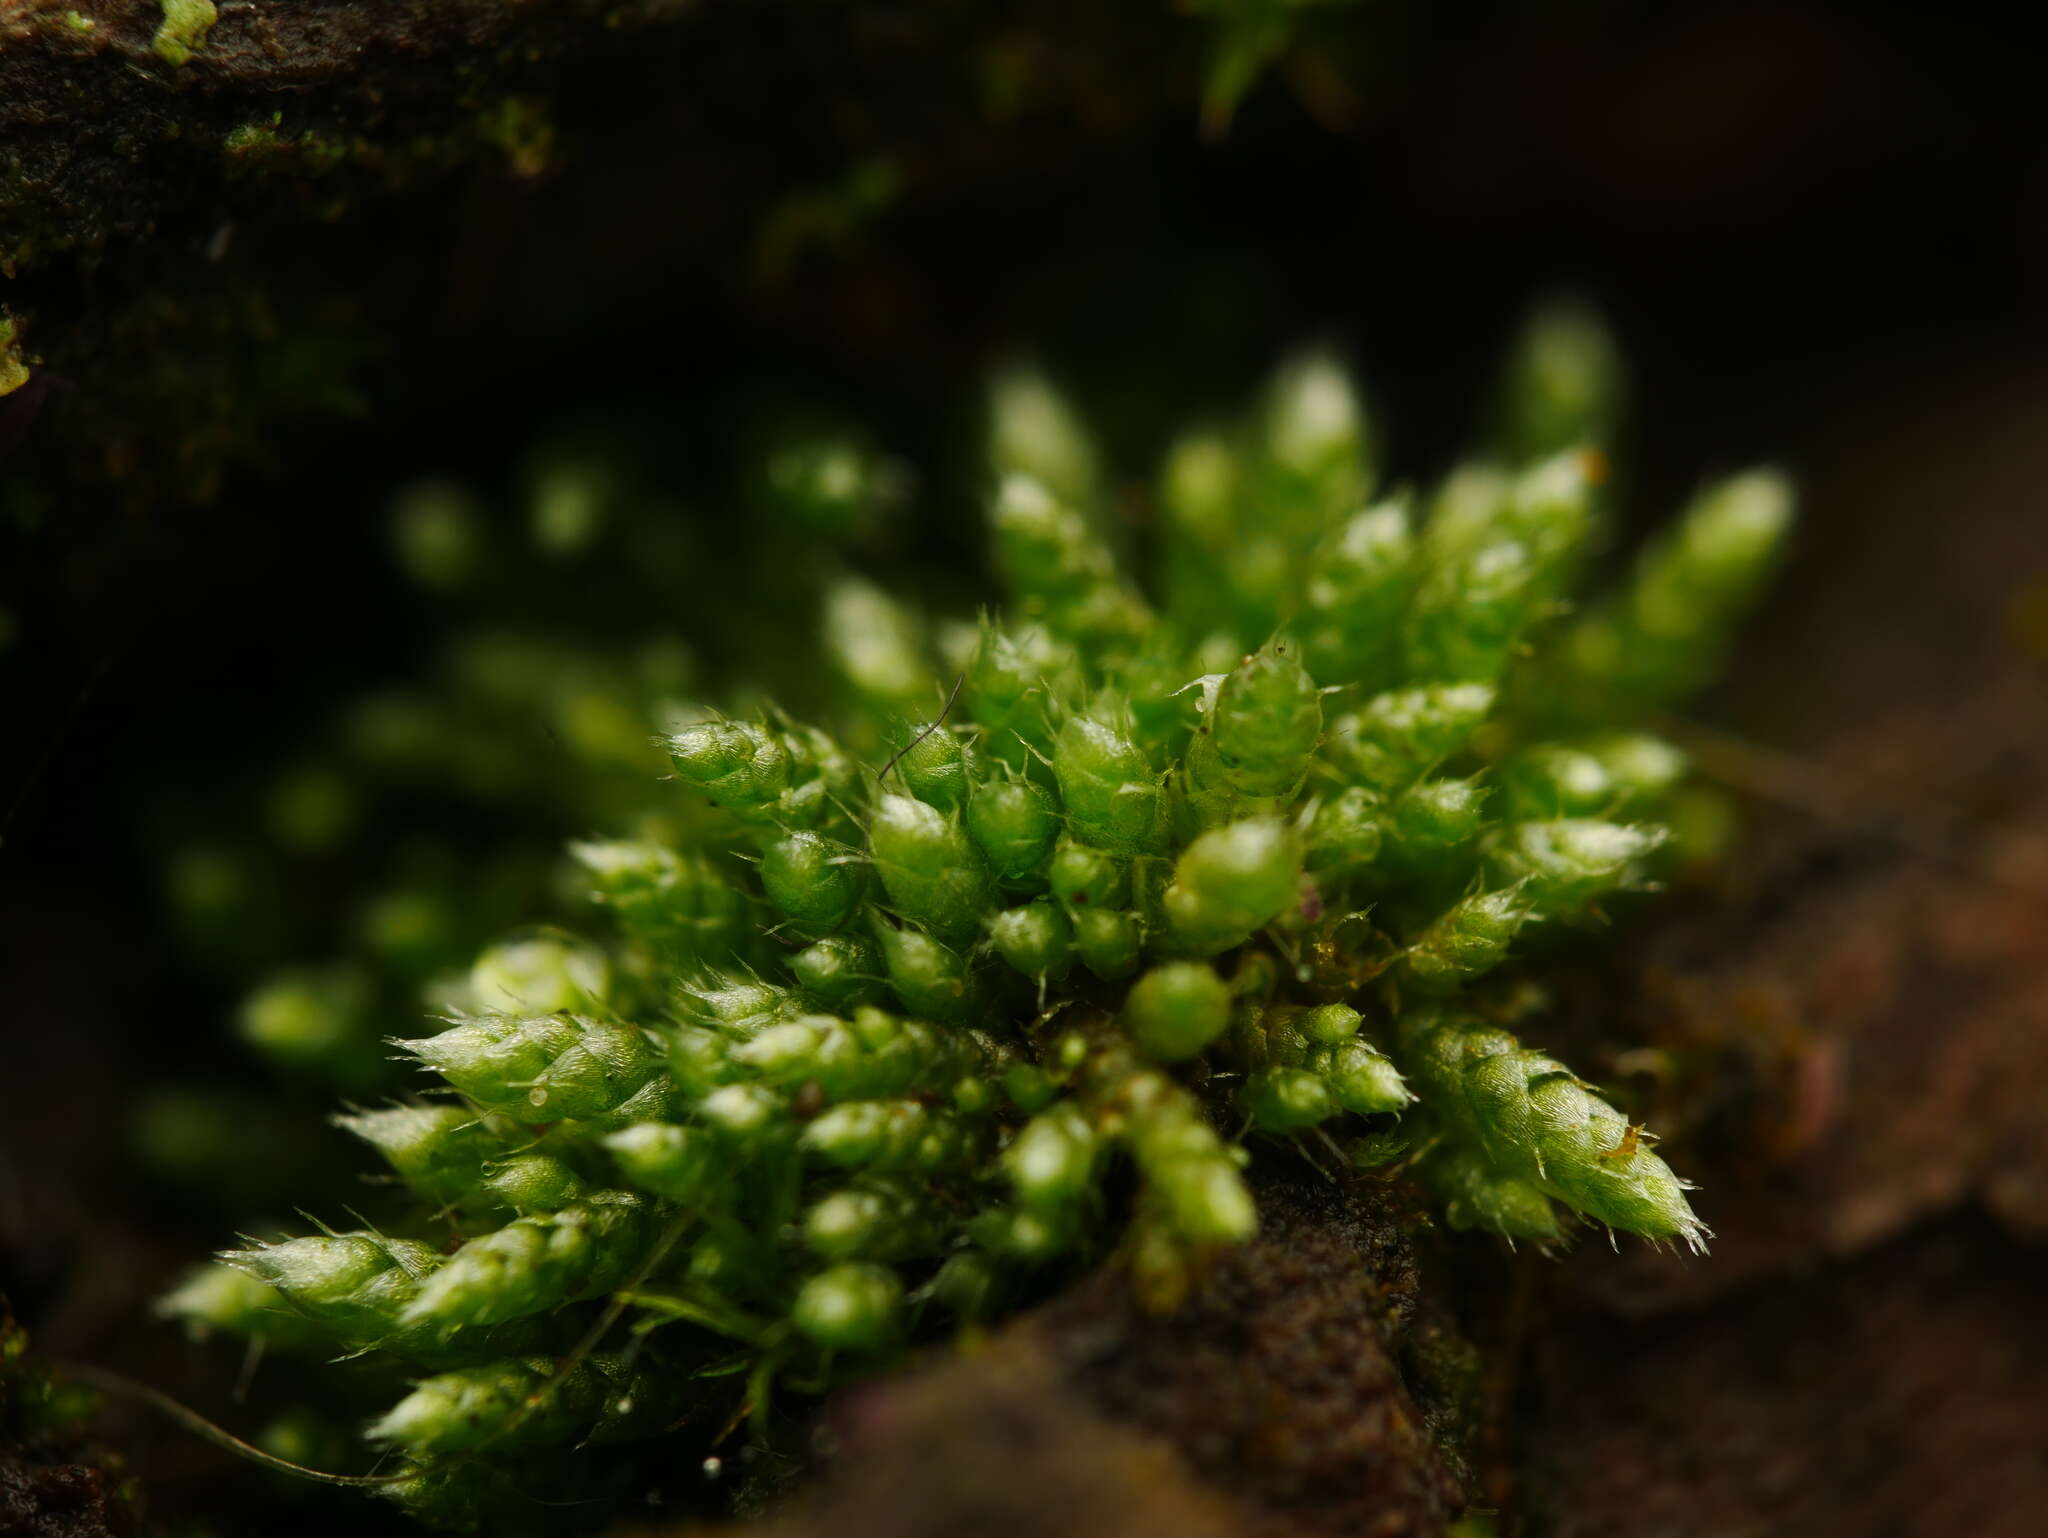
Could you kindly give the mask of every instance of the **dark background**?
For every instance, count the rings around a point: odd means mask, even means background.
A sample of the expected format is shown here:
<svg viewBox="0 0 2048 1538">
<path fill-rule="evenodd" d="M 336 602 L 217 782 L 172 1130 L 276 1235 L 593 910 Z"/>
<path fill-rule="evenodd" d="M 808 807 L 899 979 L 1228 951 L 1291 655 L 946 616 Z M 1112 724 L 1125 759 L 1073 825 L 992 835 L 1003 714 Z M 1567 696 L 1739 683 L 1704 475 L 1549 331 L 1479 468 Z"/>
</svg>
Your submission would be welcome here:
<svg viewBox="0 0 2048 1538">
<path fill-rule="evenodd" d="M 1467 435 L 1492 364 L 1532 297 L 1561 285 L 1594 297 L 1612 319 L 1636 376 L 1627 465 L 1633 513 L 1661 513 L 1704 473 L 1763 458 L 1789 463 L 1811 493 L 1799 552 L 1722 713 L 1786 746 L 1969 659 L 2048 564 L 2040 434 L 2048 399 L 2048 54 L 2039 35 L 1955 6 L 1370 7 L 1263 83 L 1221 142 L 1203 139 L 1187 93 L 1142 84 L 1146 53 L 1080 63 L 1018 124 L 961 129 L 957 103 L 913 43 L 868 61 L 718 12 L 691 37 L 564 65 L 559 167 L 534 183 L 484 173 L 367 204 L 336 224 L 244 209 L 234 237 L 244 270 L 300 273 L 362 343 L 358 417 L 292 421 L 205 506 L 136 502 L 101 484 L 66 484 L 44 460 L 62 396 L 0 473 L 44 477 L 53 511 L 0 546 L 16 637 L 0 659 L 0 906 L 10 1050 L 0 1136 L 0 1288 L 50 1351 L 113 1362 L 172 1383 L 201 1369 L 137 1318 L 142 1299 L 219 1237 L 212 1214 L 187 1211 L 125 1167 L 122 1125 L 136 1091 L 171 1071 L 242 1071 L 222 1024 L 233 994 L 189 965 L 165 931 L 146 830 L 235 794 L 349 691 L 407 670 L 437 633 L 431 608 L 395 592 L 380 532 L 389 488 L 424 471 L 500 484 L 523 445 L 579 414 L 663 421 L 656 468 L 717 509 L 749 410 L 785 388 L 853 410 L 926 475 L 916 523 L 922 561 L 971 574 L 977 557 L 975 481 L 959 447 L 990 362 L 1028 344 L 1095 414 L 1123 471 L 1143 478 L 1174 424 L 1237 400 L 1290 342 L 1332 336 L 1362 365 L 1399 475 L 1438 470 Z M 877 217 L 782 256 L 763 245 L 762 214 L 783 191 L 842 179 L 870 148 L 900 158 L 904 189 Z M 217 1461 L 138 1421 L 130 1449 L 168 1510 L 205 1508 Z M 1888 658 L 1821 699 L 1770 688 L 1788 666 L 1846 666 L 1864 651 Z M 2005 555 L 1949 589 L 1944 549 L 1972 528 Z M 1901 643 L 1915 622 L 1970 641 Z M 1945 487 L 1977 510 L 1957 524 Z"/>
</svg>

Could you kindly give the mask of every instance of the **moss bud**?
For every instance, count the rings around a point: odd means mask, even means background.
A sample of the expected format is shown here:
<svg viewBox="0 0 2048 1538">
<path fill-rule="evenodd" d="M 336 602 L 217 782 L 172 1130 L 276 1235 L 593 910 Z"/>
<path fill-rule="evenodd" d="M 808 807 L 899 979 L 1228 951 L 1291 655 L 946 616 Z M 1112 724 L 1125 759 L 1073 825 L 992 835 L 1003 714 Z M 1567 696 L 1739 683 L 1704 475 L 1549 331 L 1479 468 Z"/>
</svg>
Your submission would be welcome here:
<svg viewBox="0 0 2048 1538">
<path fill-rule="evenodd" d="M 1124 1004 L 1123 1021 L 1138 1046 L 1150 1056 L 1170 1063 L 1196 1056 L 1228 1028 L 1232 1001 L 1229 989 L 1208 965 L 1192 962 L 1170 962 L 1149 970 L 1132 988 Z"/>
</svg>

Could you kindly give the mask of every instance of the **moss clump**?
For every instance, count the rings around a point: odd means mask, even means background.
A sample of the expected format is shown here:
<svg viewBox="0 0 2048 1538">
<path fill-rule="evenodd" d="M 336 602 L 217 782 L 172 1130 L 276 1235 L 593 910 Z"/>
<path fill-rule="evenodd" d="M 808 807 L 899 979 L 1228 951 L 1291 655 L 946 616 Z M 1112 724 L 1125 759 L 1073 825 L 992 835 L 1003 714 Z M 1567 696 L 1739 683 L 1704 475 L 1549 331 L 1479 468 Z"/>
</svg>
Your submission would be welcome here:
<svg viewBox="0 0 2048 1538">
<path fill-rule="evenodd" d="M 502 97 L 481 110 L 477 124 L 481 138 L 503 150 L 511 171 L 522 177 L 537 176 L 548 167 L 555 150 L 555 127 L 546 102 L 535 97 L 514 95 Z"/>
<path fill-rule="evenodd" d="M 28 382 L 32 372 L 22 359 L 16 322 L 13 317 L 0 309 L 0 397 L 10 394 Z"/>
<path fill-rule="evenodd" d="M 1509 1029 L 1541 994 L 1513 961 L 1592 929 L 1678 854 L 1661 820 L 1683 765 L 1638 719 L 1702 680 L 1735 611 L 1767 573 L 1790 503 L 1768 471 L 1707 492 L 1609 597 L 1567 617 L 1599 520 L 1613 377 L 1559 383 L 1556 363 L 1516 371 L 1546 393 L 1505 420 L 1543 423 L 1539 456 L 1496 447 L 1423 499 L 1379 488 L 1366 410 L 1342 366 L 1313 353 L 1289 362 L 1238 428 L 1180 444 L 1162 485 L 1157 588 L 1127 576 L 1100 462 L 1073 413 L 1042 391 L 998 391 L 988 529 L 1009 599 L 1002 614 L 935 624 L 874 585 L 839 579 L 823 594 L 817 674 L 837 681 L 816 721 L 769 706 L 685 711 L 660 737 L 695 833 L 576 844 L 586 890 L 613 922 L 604 942 L 549 929 L 509 936 L 433 997 L 439 1029 L 391 1042 L 429 1076 L 428 1098 L 344 1118 L 416 1196 L 412 1227 L 304 1235 L 224 1256 L 340 1349 L 426 1378 L 371 1433 L 409 1463 L 393 1493 L 431 1520 L 469 1526 L 518 1489 L 552 1484 L 584 1438 L 645 1431 L 633 1409 L 682 1384 L 735 1384 L 729 1412 L 766 1424 L 777 1385 L 817 1390 L 871 1369 L 916 1333 L 991 1316 L 1095 1256 L 1120 1254 L 1147 1306 L 1173 1308 L 1213 1253 L 1256 1232 L 1244 1139 L 1365 1166 L 1404 1158 L 1457 1226 L 1556 1244 L 1581 1220 L 1697 1248 L 1706 1233 L 1650 1134 Z M 323 1051 L 342 1010 L 304 980 L 264 1024 Z M 586 1354 L 624 1319 L 655 1356 Z M 1641 639 L 1620 652 L 1577 639 L 1620 627 Z M 1529 347 L 1569 356 L 1539 325 Z"/>
<path fill-rule="evenodd" d="M 162 20 L 152 39 L 153 50 L 159 58 L 176 67 L 186 65 L 204 45 L 218 18 L 218 10 L 212 0 L 161 0 Z"/>
<path fill-rule="evenodd" d="M 228 132 L 222 140 L 222 149 L 242 175 L 292 168 L 305 172 L 318 173 L 333 169 L 348 160 L 352 152 L 348 143 L 334 136 L 309 128 L 290 136 L 281 131 L 282 114 L 274 113 L 269 121 L 241 125 Z"/>
</svg>

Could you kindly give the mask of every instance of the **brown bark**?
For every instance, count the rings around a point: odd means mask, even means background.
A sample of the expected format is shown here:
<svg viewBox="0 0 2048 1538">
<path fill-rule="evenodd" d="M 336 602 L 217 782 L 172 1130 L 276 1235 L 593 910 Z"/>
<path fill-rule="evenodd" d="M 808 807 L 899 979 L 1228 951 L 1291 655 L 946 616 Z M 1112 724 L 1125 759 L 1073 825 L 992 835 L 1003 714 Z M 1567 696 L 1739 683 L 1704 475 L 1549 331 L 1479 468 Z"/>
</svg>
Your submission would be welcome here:
<svg viewBox="0 0 2048 1538">
<path fill-rule="evenodd" d="M 1120 1266 L 1107 1265 L 1060 1298 L 1003 1329 L 986 1348 L 848 1395 L 832 1418 L 835 1471 L 813 1496 L 767 1529 L 783 1538 L 859 1538 L 864 1535 L 1189 1533 L 1409 1538 L 1440 1532 L 1461 1505 L 1459 1449 L 1476 1385 L 1474 1364 L 1405 1232 L 1415 1220 L 1372 1193 L 1347 1198 L 1334 1184 L 1301 1178 L 1268 1182 L 1260 1193 L 1265 1229 L 1256 1241 L 1220 1257 L 1174 1314 L 1153 1317 L 1137 1308 Z"/>
</svg>

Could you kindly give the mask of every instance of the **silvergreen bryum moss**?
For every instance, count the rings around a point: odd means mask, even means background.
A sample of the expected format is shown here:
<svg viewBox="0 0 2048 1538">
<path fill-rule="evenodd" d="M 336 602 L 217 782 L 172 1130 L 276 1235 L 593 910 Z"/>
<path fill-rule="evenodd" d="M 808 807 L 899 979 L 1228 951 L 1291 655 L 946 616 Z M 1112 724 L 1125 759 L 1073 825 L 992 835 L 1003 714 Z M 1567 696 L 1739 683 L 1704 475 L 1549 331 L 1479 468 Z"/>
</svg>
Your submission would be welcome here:
<svg viewBox="0 0 2048 1538">
<path fill-rule="evenodd" d="M 1783 478 L 1757 470 L 1711 486 L 1602 591 L 1574 600 L 1602 533 L 1604 444 L 1617 386 L 1609 350 L 1560 333 L 1541 321 L 1516 362 L 1494 442 L 1427 494 L 1381 483 L 1367 412 L 1346 370 L 1324 353 L 1290 360 L 1241 423 L 1191 434 L 1168 453 L 1140 567 L 1124 560 L 1101 460 L 1075 413 L 1036 378 L 1013 377 L 993 394 L 988 532 L 1007 601 L 974 621 L 933 619 L 878 584 L 839 580 L 785 627 L 833 690 L 819 715 L 699 706 L 659 735 L 688 838 L 588 837 L 570 849 L 592 909 L 585 930 L 513 934 L 434 994 L 437 1019 L 390 1018 L 391 1049 L 418 1067 L 416 1096 L 338 1117 L 416 1198 L 410 1228 L 316 1233 L 233 1249 L 164 1304 L 194 1327 L 320 1344 L 411 1380 L 365 1434 L 408 1471 L 386 1491 L 443 1526 L 474 1525 L 586 1444 L 767 1418 L 775 1391 L 817 1391 L 872 1369 L 908 1342 L 992 1316 L 1091 1258 L 1121 1257 L 1146 1302 L 1171 1309 L 1209 1254 L 1258 1226 L 1243 1170 L 1253 1151 L 1407 1170 L 1434 1190 L 1449 1224 L 1552 1245 L 1588 1224 L 1699 1250 L 1707 1234 L 1650 1132 L 1500 1021 L 1537 1036 L 1530 971 L 1545 949 L 1602 925 L 1690 853 L 1663 820 L 1686 788 L 1684 757 L 1644 723 L 1703 682 L 1775 558 L 1792 506 Z M 249 1027 L 321 1045 L 366 997 L 298 978 Z M 443 530 L 422 529 L 419 559 L 438 574 L 468 559 Z"/>
</svg>

